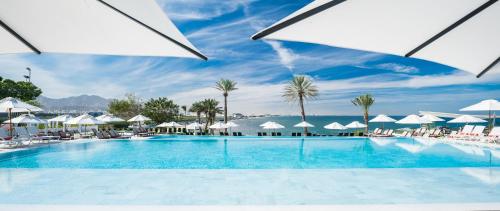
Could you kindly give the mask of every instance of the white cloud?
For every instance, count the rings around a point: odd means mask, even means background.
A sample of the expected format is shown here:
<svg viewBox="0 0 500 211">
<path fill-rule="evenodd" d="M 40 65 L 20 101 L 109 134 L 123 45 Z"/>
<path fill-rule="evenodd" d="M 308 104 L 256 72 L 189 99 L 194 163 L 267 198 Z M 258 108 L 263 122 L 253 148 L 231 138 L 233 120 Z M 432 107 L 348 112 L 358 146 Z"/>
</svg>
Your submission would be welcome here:
<svg viewBox="0 0 500 211">
<path fill-rule="evenodd" d="M 393 71 L 399 73 L 404 73 L 411 74 L 418 73 L 419 71 L 419 69 L 417 67 L 409 66 L 404 65 L 395 63 L 384 63 L 382 64 L 377 65 L 374 67 L 381 69 Z"/>
<path fill-rule="evenodd" d="M 170 18 L 174 20 L 180 21 L 197 20 L 209 20 L 230 13 L 235 12 L 239 8 L 252 2 L 251 0 L 232 0 L 228 1 L 214 0 L 156 0 L 164 10 L 166 10 Z"/>
<path fill-rule="evenodd" d="M 280 42 L 276 41 L 271 41 L 267 40 L 263 42 L 265 42 L 271 46 L 276 52 L 280 59 L 281 64 L 290 70 L 292 70 L 294 67 L 294 61 L 299 58 L 299 55 L 295 54 L 292 50 L 284 47 L 283 46 Z"/>
</svg>

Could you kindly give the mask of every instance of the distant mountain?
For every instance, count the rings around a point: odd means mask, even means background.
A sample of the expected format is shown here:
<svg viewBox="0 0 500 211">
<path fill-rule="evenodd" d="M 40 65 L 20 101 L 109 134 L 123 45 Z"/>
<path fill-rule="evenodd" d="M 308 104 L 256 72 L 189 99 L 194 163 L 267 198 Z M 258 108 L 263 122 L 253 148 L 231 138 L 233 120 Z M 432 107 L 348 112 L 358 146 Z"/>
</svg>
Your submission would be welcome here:
<svg viewBox="0 0 500 211">
<path fill-rule="evenodd" d="M 82 95 L 78 96 L 56 99 L 50 98 L 42 96 L 38 97 L 38 101 L 41 103 L 43 107 L 46 112 L 71 113 L 94 112 L 104 111 L 107 109 L 108 105 L 111 100 L 99 96 L 93 95 Z"/>
</svg>

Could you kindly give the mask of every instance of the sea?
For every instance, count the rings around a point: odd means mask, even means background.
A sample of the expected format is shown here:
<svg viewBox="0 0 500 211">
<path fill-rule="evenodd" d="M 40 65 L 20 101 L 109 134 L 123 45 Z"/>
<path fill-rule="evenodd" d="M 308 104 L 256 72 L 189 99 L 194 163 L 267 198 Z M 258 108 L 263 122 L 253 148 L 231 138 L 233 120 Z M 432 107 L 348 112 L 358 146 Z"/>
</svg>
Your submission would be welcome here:
<svg viewBox="0 0 500 211">
<path fill-rule="evenodd" d="M 275 130 L 285 135 L 289 135 L 293 132 L 303 132 L 303 128 L 296 128 L 292 126 L 302 121 L 300 116 L 267 116 L 265 117 L 256 117 L 233 120 L 231 120 L 240 126 L 230 129 L 234 132 L 241 132 L 247 135 L 257 135 L 258 132 L 273 132 L 271 131 L 262 129 L 259 125 L 268 121 L 274 121 L 286 127 L 280 130 Z M 363 116 L 306 116 L 306 121 L 316 126 L 313 128 L 309 128 L 309 132 L 317 134 L 328 135 L 335 135 L 341 132 L 353 131 L 358 130 L 364 130 L 362 129 L 350 129 L 345 131 L 329 130 L 324 128 L 324 126 L 333 122 L 337 122 L 343 125 L 346 125 L 354 121 L 358 121 L 364 123 Z M 369 123 L 369 129 L 372 130 L 376 128 L 393 129 L 398 129 L 409 128 L 413 129 L 421 127 L 418 125 L 404 125 L 393 123 Z M 431 125 L 440 127 L 444 126 L 456 131 L 465 124 L 449 124 L 445 122 L 438 122 Z M 404 118 L 406 116 L 389 116 L 397 120 Z M 500 126 L 498 119 L 495 125 Z M 376 116 L 370 116 L 370 120 Z M 447 121 L 451 119 L 443 118 Z M 488 125 L 486 124 L 476 124 L 479 125 Z"/>
</svg>

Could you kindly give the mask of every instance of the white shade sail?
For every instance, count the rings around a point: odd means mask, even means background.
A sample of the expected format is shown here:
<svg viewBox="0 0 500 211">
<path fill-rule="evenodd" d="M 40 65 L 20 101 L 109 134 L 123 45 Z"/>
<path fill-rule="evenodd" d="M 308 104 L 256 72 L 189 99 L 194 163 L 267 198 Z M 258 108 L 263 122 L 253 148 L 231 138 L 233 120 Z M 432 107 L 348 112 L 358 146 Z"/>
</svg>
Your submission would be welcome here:
<svg viewBox="0 0 500 211">
<path fill-rule="evenodd" d="M 303 121 L 299 123 L 293 126 L 295 127 L 306 128 L 311 128 L 315 126 L 305 121 Z"/>
<path fill-rule="evenodd" d="M 337 122 L 334 122 L 325 126 L 324 127 L 325 129 L 336 130 L 343 130 L 348 129 L 348 128 Z"/>
<path fill-rule="evenodd" d="M 484 100 L 476 104 L 460 109 L 460 111 L 500 111 L 500 102 L 496 100 L 492 99 L 488 99 L 490 100 Z"/>
<path fill-rule="evenodd" d="M 352 129 L 357 128 L 364 128 L 368 125 L 363 124 L 358 121 L 354 121 L 349 124 L 344 127 L 350 128 L 354 128 Z"/>
<path fill-rule="evenodd" d="M 218 122 L 214 124 L 209 127 L 211 129 L 217 129 L 215 130 L 225 129 L 227 128 L 226 124 L 222 122 Z"/>
<path fill-rule="evenodd" d="M 0 112 L 9 112 L 9 110 L 12 112 L 37 112 L 42 111 L 44 110 L 40 108 L 29 104 L 22 101 L 18 99 L 10 97 L 8 97 L 1 100 L 0 101 Z"/>
<path fill-rule="evenodd" d="M 294 41 L 320 44 L 338 47 L 349 48 L 423 59 L 440 63 L 472 73 L 478 77 L 487 72 L 500 72 L 500 38 L 500 23 L 500 4 L 495 0 L 403 0 L 316 0 L 253 36 L 252 39 L 268 39 Z"/>
<path fill-rule="evenodd" d="M 420 117 L 428 120 L 432 122 L 440 122 L 445 121 L 445 120 L 436 116 L 430 114 L 426 114 Z"/>
<path fill-rule="evenodd" d="M 386 123 L 390 122 L 394 122 L 398 121 L 386 115 L 382 114 L 381 114 L 379 115 L 378 115 L 374 118 L 369 121 L 370 122 Z"/>
<path fill-rule="evenodd" d="M 55 117 L 51 119 L 46 120 L 49 122 L 64 122 L 68 121 L 73 118 L 72 116 L 68 115 L 61 115 L 56 117 Z"/>
<path fill-rule="evenodd" d="M 449 121 L 447 122 L 450 123 L 484 123 L 488 121 L 486 121 L 481 119 L 470 115 L 463 115 L 461 116 L 456 118 Z"/>
<path fill-rule="evenodd" d="M 231 121 L 229 122 L 227 122 L 226 125 L 227 128 L 232 128 L 240 126 L 239 125 Z"/>
<path fill-rule="evenodd" d="M 413 115 L 409 115 L 402 119 L 396 122 L 398 124 L 430 124 L 433 122 L 425 118 L 423 118 L 417 115 L 411 114 Z"/>
<path fill-rule="evenodd" d="M 182 34 L 154 0 L 1 0 L 0 5 L 0 53 L 25 53 L 32 52 L 39 53 L 43 52 L 112 55 L 139 56 L 167 56 L 197 58 L 206 59 Z"/>
<path fill-rule="evenodd" d="M 286 127 L 280 124 L 275 122 L 272 122 L 263 127 L 263 129 L 275 130 L 279 129 L 283 129 Z"/>
<path fill-rule="evenodd" d="M 151 119 L 142 115 L 139 115 L 135 116 L 132 118 L 126 121 L 129 122 L 141 122 L 150 121 Z"/>
<path fill-rule="evenodd" d="M 86 114 L 79 116 L 69 120 L 65 122 L 65 124 L 72 125 L 95 125 L 104 124 L 106 123 L 99 120 L 98 120 L 92 116 L 88 115 L 89 114 Z"/>
<path fill-rule="evenodd" d="M 119 122 L 125 122 L 125 120 L 121 118 L 115 116 L 111 114 L 106 114 L 96 117 L 96 119 L 106 123 Z"/>
<path fill-rule="evenodd" d="M 163 123 L 159 125 L 155 126 L 158 127 L 162 127 L 166 128 L 173 127 L 182 127 L 184 126 L 175 122 L 169 122 L 167 123 Z"/>
</svg>

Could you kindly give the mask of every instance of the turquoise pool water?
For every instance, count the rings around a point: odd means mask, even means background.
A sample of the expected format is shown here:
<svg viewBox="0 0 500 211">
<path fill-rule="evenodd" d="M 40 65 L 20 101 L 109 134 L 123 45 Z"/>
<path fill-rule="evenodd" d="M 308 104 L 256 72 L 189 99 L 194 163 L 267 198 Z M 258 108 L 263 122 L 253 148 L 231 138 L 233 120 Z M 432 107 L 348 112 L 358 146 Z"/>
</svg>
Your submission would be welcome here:
<svg viewBox="0 0 500 211">
<path fill-rule="evenodd" d="M 421 143 L 412 139 L 399 138 L 383 139 L 353 138 L 311 138 L 307 139 L 293 138 L 226 138 L 186 137 L 171 137 L 165 136 L 146 141 L 121 140 L 105 142 L 95 142 L 76 144 L 59 144 L 22 151 L 4 154 L 0 154 L 0 168 L 74 168 L 97 169 L 320 169 L 343 168 L 428 168 L 451 167 L 500 167 L 500 158 L 491 155 L 490 151 L 486 149 L 471 150 L 472 147 L 443 144 Z"/>
<path fill-rule="evenodd" d="M 500 150 L 460 145 L 441 144 L 420 140 L 392 138 L 386 139 L 346 138 L 268 138 L 246 137 L 241 138 L 171 137 L 157 137 L 147 141 L 115 140 L 117 141 L 60 144 L 22 151 L 0 154 L 0 204 L 39 204 L 126 205 L 304 205 L 353 204 L 457 203 L 500 203 Z"/>
</svg>

